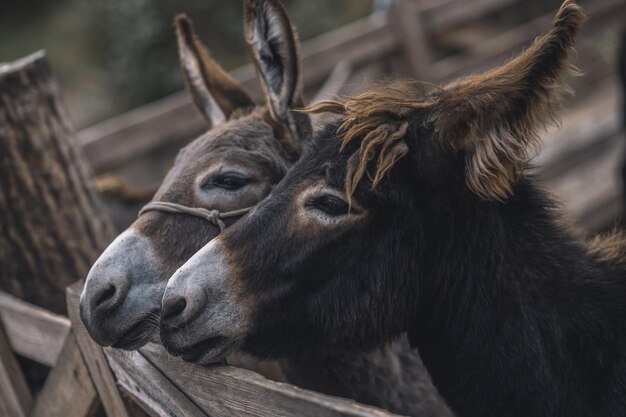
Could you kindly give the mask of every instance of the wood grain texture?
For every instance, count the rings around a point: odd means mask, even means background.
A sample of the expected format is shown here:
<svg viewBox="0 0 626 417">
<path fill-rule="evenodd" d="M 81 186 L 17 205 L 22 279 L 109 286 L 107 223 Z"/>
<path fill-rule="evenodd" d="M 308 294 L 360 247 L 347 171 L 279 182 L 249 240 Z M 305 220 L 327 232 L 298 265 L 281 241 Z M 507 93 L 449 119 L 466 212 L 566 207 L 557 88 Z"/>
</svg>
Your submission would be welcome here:
<svg viewBox="0 0 626 417">
<path fill-rule="evenodd" d="M 432 63 L 431 73 L 436 75 L 438 80 L 450 80 L 471 73 L 479 72 L 497 66 L 533 41 L 535 37 L 544 32 L 554 17 L 554 12 L 549 12 L 525 23 L 502 32 L 495 36 L 473 45 L 466 50 Z M 606 16 L 624 11 L 626 6 L 623 0 L 597 0 L 593 2 L 585 3 L 585 12 L 589 20 L 585 25 L 587 29 L 596 22 L 601 22 Z"/>
<path fill-rule="evenodd" d="M 390 417 L 395 415 L 373 407 L 364 406 L 352 401 L 304 390 L 285 383 L 273 382 L 253 372 L 225 365 L 217 365 L 205 368 L 198 367 L 168 355 L 160 345 L 148 344 L 142 351 L 150 363 L 158 369 L 177 387 L 181 390 L 205 413 L 213 417 L 241 416 L 250 417 L 272 416 L 299 417 L 313 416 L 318 417 Z"/>
<path fill-rule="evenodd" d="M 32 404 L 32 396 L 28 387 L 24 376 L 14 356 L 5 333 L 2 325 L 0 323 L 0 415 L 8 417 L 26 417 L 30 411 Z"/>
<path fill-rule="evenodd" d="M 72 332 L 75 337 L 101 401 L 108 417 L 129 417 L 121 396 L 117 388 L 116 382 L 103 351 L 101 347 L 92 340 L 82 322 L 79 316 L 79 298 L 83 287 L 82 282 L 78 282 L 67 288 L 67 301 L 69 317 L 72 324 Z"/>
<path fill-rule="evenodd" d="M 48 366 L 54 366 L 60 353 L 70 329 L 70 323 L 67 318 L 50 312 L 41 308 L 27 303 L 6 293 L 0 292 L 0 321 L 3 325 L 12 348 L 18 354 Z"/>
<path fill-rule="evenodd" d="M 65 343 L 56 365 L 51 371 L 39 396 L 30 417 L 89 417 L 94 416 L 99 402 L 96 391 L 74 336 L 71 332 L 66 339 Z"/>
<path fill-rule="evenodd" d="M 57 313 L 64 313 L 66 309 L 64 288 L 86 275 L 91 264 L 113 237 L 112 225 L 101 214 L 99 201 L 90 181 L 90 174 L 75 142 L 74 131 L 59 91 L 44 53 L 40 52 L 18 61 L 0 66 L 0 191 L 0 263 L 2 270 L 0 277 L 0 288 L 24 300 Z"/>
<path fill-rule="evenodd" d="M 419 2 L 415 2 L 410 0 L 396 0 L 392 4 L 389 16 L 391 25 L 398 33 L 398 38 L 403 46 L 403 50 L 412 72 L 413 77 L 423 80 L 432 80 L 434 76 L 431 72 L 431 68 L 433 59 L 431 54 L 429 42 L 429 35 L 425 27 L 421 15 L 417 13 Z"/>
<path fill-rule="evenodd" d="M 208 415 L 203 412 L 178 388 L 140 353 L 135 351 L 127 352 L 110 348 L 104 348 L 107 356 L 120 385 L 124 392 L 141 405 L 143 409 L 151 415 L 157 417 L 204 417 Z"/>
</svg>

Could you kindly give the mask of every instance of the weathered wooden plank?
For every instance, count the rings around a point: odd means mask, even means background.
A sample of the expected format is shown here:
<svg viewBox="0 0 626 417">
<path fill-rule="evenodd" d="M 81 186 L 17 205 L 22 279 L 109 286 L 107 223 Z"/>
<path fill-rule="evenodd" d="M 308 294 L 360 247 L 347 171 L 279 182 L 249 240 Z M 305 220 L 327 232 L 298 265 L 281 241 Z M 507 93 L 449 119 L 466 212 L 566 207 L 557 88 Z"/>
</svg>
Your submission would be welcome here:
<svg viewBox="0 0 626 417">
<path fill-rule="evenodd" d="M 323 82 L 333 70 L 337 63 L 343 60 L 349 60 L 355 68 L 361 67 L 365 63 L 375 61 L 395 53 L 400 46 L 395 34 L 391 29 L 386 14 L 379 12 L 368 17 L 305 42 L 302 47 L 302 80 L 305 90 Z"/>
<path fill-rule="evenodd" d="M 70 330 L 70 323 L 67 318 L 30 304 L 8 294 L 0 292 L 0 320 L 4 326 L 7 336 L 14 351 L 23 356 L 48 366 L 54 366 L 61 351 L 66 337 Z"/>
<path fill-rule="evenodd" d="M 448 80 L 466 74 L 490 68 L 508 58 L 516 51 L 531 41 L 537 36 L 545 31 L 554 17 L 554 12 L 550 12 L 531 21 L 506 31 L 496 36 L 476 44 L 462 52 L 433 63 L 431 72 L 441 80 Z M 594 21 L 600 21 L 603 17 L 623 10 L 626 6 L 623 0 L 598 0 L 585 3 L 585 11 L 589 19 L 589 25 Z"/>
<path fill-rule="evenodd" d="M 365 406 L 352 401 L 321 394 L 301 389 L 285 383 L 273 382 L 253 372 L 225 365 L 219 365 L 203 368 L 188 364 L 179 359 L 169 356 L 160 345 L 148 344 L 142 351 L 148 360 L 189 397 L 200 408 L 207 414 L 213 417 L 229 417 L 234 415 L 245 417 L 277 416 L 292 417 L 304 417 L 308 416 L 325 417 L 388 417 L 395 415 L 373 407 Z"/>
<path fill-rule="evenodd" d="M 56 365 L 51 371 L 36 402 L 30 417 L 89 417 L 94 415 L 97 410 L 98 398 L 85 363 L 73 334 L 69 333 Z"/>
<path fill-rule="evenodd" d="M 32 404 L 32 397 L 21 369 L 14 356 L 2 325 L 0 323 L 0 415 L 8 417 L 26 417 L 30 411 Z"/>
<path fill-rule="evenodd" d="M 311 102 L 314 102 L 336 98 L 339 93 L 350 77 L 352 73 L 353 69 L 351 62 L 347 60 L 345 60 L 338 63 Z M 328 114 L 318 114 L 310 114 L 313 125 L 319 124 L 329 116 Z"/>
<path fill-rule="evenodd" d="M 147 412 L 154 417 L 203 417 L 207 416 L 197 406 L 142 355 L 138 351 L 126 352 L 110 348 L 105 348 L 105 353 L 122 389 Z"/>
<path fill-rule="evenodd" d="M 547 188 L 587 230 L 598 231 L 610 225 L 620 213 L 622 206 L 622 189 L 618 175 L 623 153 L 624 140 L 619 109 L 619 96 L 616 81 L 609 79 L 594 87 L 595 92 L 589 95 L 586 100 L 565 111 L 562 118 L 562 127 L 553 127 L 542 136 L 545 148 L 533 164 L 538 167 L 535 171 Z"/>
<path fill-rule="evenodd" d="M 67 299 L 68 311 L 72 325 L 72 333 L 75 337 L 101 401 L 108 417 L 128 417 L 127 412 L 106 358 L 101 347 L 96 344 L 90 337 L 79 316 L 79 297 L 83 287 L 82 282 L 78 282 L 67 288 Z"/>
<path fill-rule="evenodd" d="M 521 2 L 520 0 L 463 0 L 441 1 L 428 3 L 427 1 L 417 0 L 408 0 L 418 4 L 418 11 L 422 16 L 425 27 L 428 31 L 445 31 L 452 27 L 477 19 L 486 14 L 495 10 L 506 8 Z"/>
<path fill-rule="evenodd" d="M 421 16 L 417 14 L 418 7 L 418 3 L 411 0 L 395 0 L 392 5 L 389 17 L 391 25 L 398 33 L 398 37 L 403 46 L 404 52 L 414 77 L 421 79 L 426 80 L 430 80 L 434 77 L 431 72 L 432 57 L 429 44 L 428 34 Z"/>
</svg>

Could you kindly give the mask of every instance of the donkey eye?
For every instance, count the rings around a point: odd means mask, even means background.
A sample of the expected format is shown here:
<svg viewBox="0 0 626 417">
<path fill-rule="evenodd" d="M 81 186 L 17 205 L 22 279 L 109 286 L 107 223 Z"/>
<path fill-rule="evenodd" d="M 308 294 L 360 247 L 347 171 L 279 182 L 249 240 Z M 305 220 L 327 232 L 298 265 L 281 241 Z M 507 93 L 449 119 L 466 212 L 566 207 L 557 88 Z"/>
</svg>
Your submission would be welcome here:
<svg viewBox="0 0 626 417">
<path fill-rule="evenodd" d="M 349 211 L 349 206 L 347 202 L 336 196 L 327 194 L 315 198 L 306 203 L 306 207 L 319 210 L 329 215 L 334 216 L 339 216 L 347 214 Z"/>
<path fill-rule="evenodd" d="M 235 174 L 222 174 L 218 176 L 213 178 L 203 185 L 202 188 L 219 188 L 229 190 L 235 190 L 243 187 L 251 182 L 251 179 Z"/>
</svg>

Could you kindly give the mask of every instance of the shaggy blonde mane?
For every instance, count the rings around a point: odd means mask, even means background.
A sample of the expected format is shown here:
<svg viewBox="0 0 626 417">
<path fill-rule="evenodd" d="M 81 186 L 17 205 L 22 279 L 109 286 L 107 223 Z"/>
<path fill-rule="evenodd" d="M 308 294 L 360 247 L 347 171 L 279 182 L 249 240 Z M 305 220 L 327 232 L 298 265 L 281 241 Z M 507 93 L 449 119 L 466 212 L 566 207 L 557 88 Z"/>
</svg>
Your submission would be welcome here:
<svg viewBox="0 0 626 417">
<path fill-rule="evenodd" d="M 322 113 L 326 112 L 342 115 L 343 120 L 338 130 L 343 135 L 340 151 L 344 150 L 347 145 L 358 137 L 362 137 L 360 148 L 348 159 L 348 171 L 345 184 L 345 192 L 350 200 L 357 186 L 367 172 L 368 166 L 373 162 L 375 167 L 372 179 L 372 186 L 376 186 L 384 177 L 400 158 L 409 151 L 404 139 L 409 126 L 409 117 L 414 111 L 429 108 L 434 104 L 434 99 L 429 99 L 424 92 L 424 86 L 430 86 L 430 84 L 418 82 L 396 83 L 380 86 L 374 91 L 364 93 L 356 96 L 318 102 L 303 110 L 310 113 Z M 421 96 L 424 100 L 416 100 Z"/>
</svg>

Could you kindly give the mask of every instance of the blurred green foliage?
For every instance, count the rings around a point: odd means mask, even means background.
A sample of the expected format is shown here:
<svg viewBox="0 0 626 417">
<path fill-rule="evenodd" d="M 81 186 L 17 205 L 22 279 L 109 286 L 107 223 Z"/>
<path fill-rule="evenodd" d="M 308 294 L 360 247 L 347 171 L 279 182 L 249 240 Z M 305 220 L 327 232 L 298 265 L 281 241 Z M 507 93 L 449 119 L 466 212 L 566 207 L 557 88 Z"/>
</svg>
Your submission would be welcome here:
<svg viewBox="0 0 626 417">
<path fill-rule="evenodd" d="M 185 12 L 193 19 L 200 34 L 212 53 L 225 68 L 231 69 L 248 62 L 242 34 L 242 0 L 0 0 L 0 61 L 10 61 L 40 49 L 46 49 L 77 125 L 81 127 L 126 111 L 167 95 L 183 88 L 179 71 L 172 21 L 175 14 Z M 283 0 L 303 41 L 371 13 L 372 0 Z"/>
</svg>

